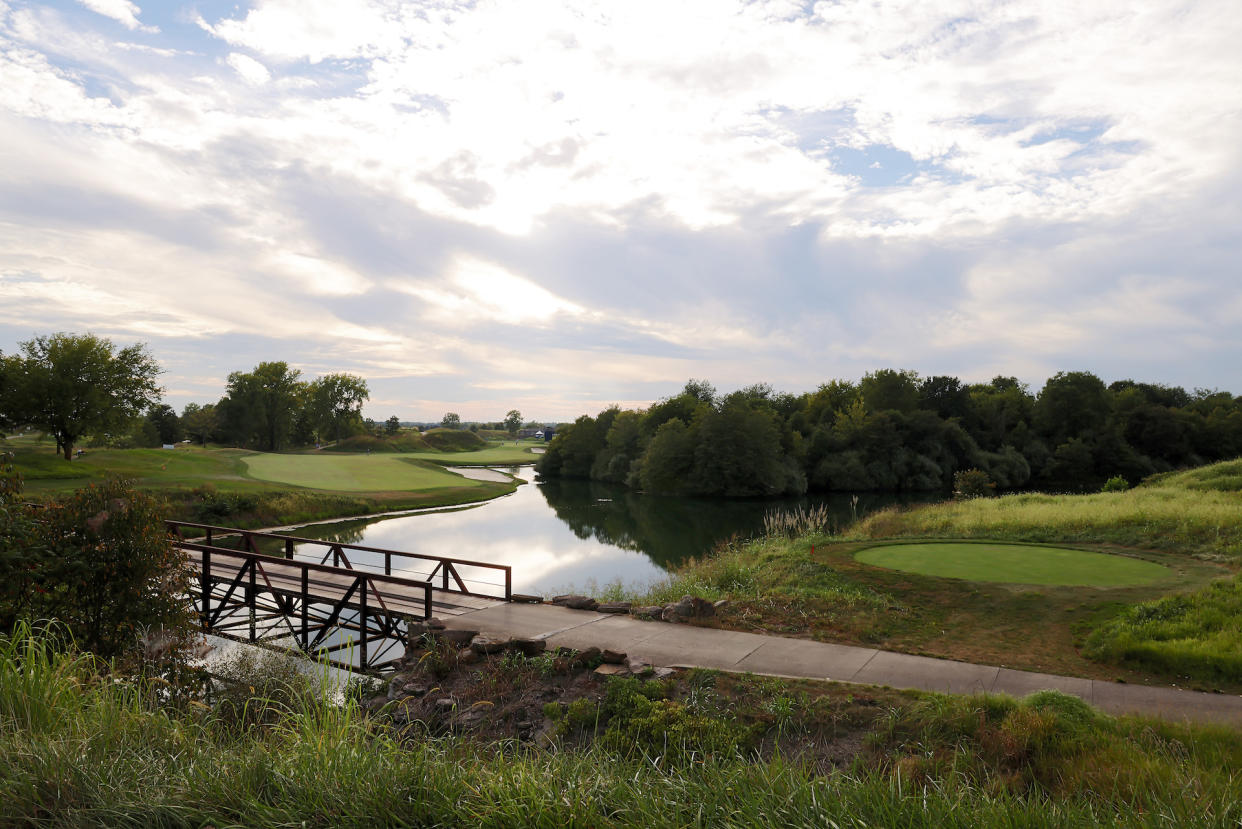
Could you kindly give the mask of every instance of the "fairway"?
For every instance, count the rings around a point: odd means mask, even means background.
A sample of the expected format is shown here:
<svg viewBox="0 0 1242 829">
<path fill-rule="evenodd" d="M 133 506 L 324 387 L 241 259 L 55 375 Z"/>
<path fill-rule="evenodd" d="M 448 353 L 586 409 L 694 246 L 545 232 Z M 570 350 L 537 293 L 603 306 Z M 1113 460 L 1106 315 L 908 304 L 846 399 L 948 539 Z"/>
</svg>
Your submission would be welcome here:
<svg viewBox="0 0 1242 829">
<path fill-rule="evenodd" d="M 241 458 L 250 476 L 257 479 L 323 490 L 358 492 L 407 491 L 481 486 L 482 482 L 471 480 L 438 467 L 410 462 L 397 455 L 342 455 L 270 454 L 264 453 Z"/>
<path fill-rule="evenodd" d="M 940 577 L 979 581 L 1037 585 L 1115 587 L 1151 584 L 1172 575 L 1166 567 L 1139 559 L 1073 549 L 1002 543 L 936 542 L 888 545 L 868 548 L 854 555 L 857 561 L 879 567 Z"/>
</svg>

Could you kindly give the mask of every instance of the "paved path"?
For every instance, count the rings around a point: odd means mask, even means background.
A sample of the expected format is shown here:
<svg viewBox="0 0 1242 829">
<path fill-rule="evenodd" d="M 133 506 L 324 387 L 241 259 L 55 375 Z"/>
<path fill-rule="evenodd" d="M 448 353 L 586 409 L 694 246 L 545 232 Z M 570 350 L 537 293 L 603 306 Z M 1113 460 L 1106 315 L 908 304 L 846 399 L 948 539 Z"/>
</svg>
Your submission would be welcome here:
<svg viewBox="0 0 1242 829">
<path fill-rule="evenodd" d="M 634 619 L 629 616 L 571 610 L 553 605 L 498 604 L 442 618 L 448 627 L 506 636 L 544 638 L 553 646 L 606 648 L 642 657 L 655 664 L 673 667 L 696 667 L 788 677 L 807 678 L 964 694 L 987 692 L 1022 696 L 1038 690 L 1055 689 L 1078 697 L 1110 714 L 1138 713 L 1167 719 L 1225 723 L 1242 727 L 1242 696 L 1209 693 L 1067 677 L 890 652 L 874 649 Z"/>
</svg>

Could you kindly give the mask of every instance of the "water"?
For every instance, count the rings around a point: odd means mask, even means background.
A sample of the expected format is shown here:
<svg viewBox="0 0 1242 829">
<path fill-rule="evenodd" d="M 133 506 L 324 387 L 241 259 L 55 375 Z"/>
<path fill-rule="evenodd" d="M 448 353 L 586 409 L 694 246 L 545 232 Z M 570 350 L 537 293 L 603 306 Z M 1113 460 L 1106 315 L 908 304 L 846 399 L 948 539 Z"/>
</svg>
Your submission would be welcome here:
<svg viewBox="0 0 1242 829">
<path fill-rule="evenodd" d="M 581 590 L 618 582 L 629 587 L 641 587 L 663 578 L 668 570 L 691 557 L 702 556 L 730 537 L 748 538 L 761 531 L 766 510 L 826 505 L 838 526 L 846 526 L 855 516 L 848 494 L 780 499 L 713 499 L 642 495 L 622 486 L 596 482 L 560 479 L 522 485 L 513 494 L 477 505 L 388 518 L 355 520 L 304 527 L 293 532 L 302 536 L 387 549 L 512 565 L 514 592 L 544 594 Z M 856 512 L 861 515 L 899 501 L 928 499 L 877 494 L 860 494 Z M 504 471 L 529 482 L 534 479 L 531 467 L 507 467 Z M 488 470 L 456 470 L 473 477 L 495 472 Z M 350 554 L 356 564 L 366 563 L 365 554 Z"/>
</svg>

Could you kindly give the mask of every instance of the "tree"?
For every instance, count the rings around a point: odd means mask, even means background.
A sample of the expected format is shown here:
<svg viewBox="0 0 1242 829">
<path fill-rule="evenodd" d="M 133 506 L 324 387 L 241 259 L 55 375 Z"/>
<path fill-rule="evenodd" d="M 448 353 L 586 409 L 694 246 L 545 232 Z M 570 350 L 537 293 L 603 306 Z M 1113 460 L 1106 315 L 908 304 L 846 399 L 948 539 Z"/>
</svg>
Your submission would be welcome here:
<svg viewBox="0 0 1242 829">
<path fill-rule="evenodd" d="M 5 406 L 7 419 L 39 428 L 52 435 L 66 459 L 71 459 L 75 445 L 84 435 L 119 431 L 159 400 L 161 390 L 155 381 L 161 370 L 145 345 L 140 343 L 118 350 L 110 340 L 89 334 L 80 335 L 57 333 L 20 343 L 21 355 L 5 360 L 4 372 L 6 390 L 0 402 Z"/>
<path fill-rule="evenodd" d="M 863 376 L 859 386 L 861 396 L 868 410 L 874 412 L 894 410 L 906 413 L 914 411 L 919 406 L 920 396 L 917 373 L 910 370 L 881 369 Z"/>
<path fill-rule="evenodd" d="M 1033 412 L 1036 426 L 1042 434 L 1049 438 L 1052 444 L 1058 446 L 1068 440 L 1085 436 L 1102 430 L 1111 412 L 1112 400 L 1106 387 L 1098 377 L 1088 372 L 1059 372 L 1047 381 L 1036 400 Z"/>
<path fill-rule="evenodd" d="M 228 431 L 239 443 L 253 443 L 269 451 L 279 450 L 288 442 L 292 429 L 296 410 L 302 401 L 306 386 L 300 382 L 300 371 L 289 367 L 285 362 L 262 362 L 251 372 L 234 372 L 229 375 L 226 396 L 220 404 Z"/>
<path fill-rule="evenodd" d="M 184 407 L 181 417 L 181 424 L 185 434 L 193 440 L 205 446 L 208 441 L 213 439 L 219 427 L 219 418 L 215 404 L 208 404 L 201 406 L 196 403 L 189 403 Z"/>
<path fill-rule="evenodd" d="M 311 411 L 311 419 L 319 430 L 321 439 L 330 433 L 338 443 L 342 439 L 344 430 L 361 422 L 361 406 L 369 397 L 369 389 L 365 379 L 346 373 L 336 373 L 322 376 L 308 385 L 308 404 Z"/>
<path fill-rule="evenodd" d="M 385 423 L 385 430 L 388 435 L 396 435 L 400 430 L 400 421 L 397 415 L 392 415 Z"/>
<path fill-rule="evenodd" d="M 461 427 L 461 420 L 459 414 L 452 412 L 447 412 L 442 419 L 441 424 L 443 428 L 457 429 Z"/>
<path fill-rule="evenodd" d="M 515 409 L 509 411 L 506 415 L 504 421 L 504 426 L 511 436 L 515 436 L 521 427 L 523 421 L 521 413 Z"/>
<path fill-rule="evenodd" d="M 147 420 L 155 430 L 161 444 L 173 444 L 180 440 L 182 435 L 182 427 L 179 419 L 175 411 L 170 405 L 160 403 L 152 407 L 147 415 Z"/>
</svg>

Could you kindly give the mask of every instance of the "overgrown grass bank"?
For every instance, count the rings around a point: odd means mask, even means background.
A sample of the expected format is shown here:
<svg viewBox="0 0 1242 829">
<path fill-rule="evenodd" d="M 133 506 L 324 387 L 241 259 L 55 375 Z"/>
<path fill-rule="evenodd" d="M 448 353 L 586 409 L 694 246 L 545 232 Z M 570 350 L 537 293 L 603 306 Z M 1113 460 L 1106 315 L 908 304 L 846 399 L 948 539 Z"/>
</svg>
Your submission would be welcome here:
<svg viewBox="0 0 1242 829">
<path fill-rule="evenodd" d="M 1229 461 L 1183 472 L 1167 474 L 1129 491 L 1078 495 L 1023 494 L 943 502 L 912 509 L 887 509 L 866 518 L 848 532 L 849 539 L 877 539 L 909 537 L 972 538 L 1043 542 L 1109 543 L 1134 548 L 1202 555 L 1231 562 L 1242 560 L 1242 461 Z"/>
<path fill-rule="evenodd" d="M 608 685 L 600 706 L 618 734 L 636 733 L 613 744 L 605 738 L 553 752 L 524 744 L 479 742 L 463 736 L 431 737 L 416 728 L 393 732 L 382 715 L 365 717 L 357 707 L 301 696 L 248 729 L 234 728 L 215 711 L 199 705 L 163 710 L 144 686 L 110 680 L 90 658 L 51 652 L 38 638 L 0 639 L 0 822 L 7 826 L 557 826 L 982 826 L 1235 826 L 1242 817 L 1237 769 L 1242 767 L 1242 737 L 1226 730 L 1104 718 L 1059 694 L 1040 694 L 1021 702 L 1001 698 L 889 697 L 854 722 L 864 728 L 852 762 L 830 769 L 776 756 L 760 757 L 744 746 L 722 742 L 707 752 L 702 735 L 739 732 L 737 718 L 747 713 L 724 704 L 727 693 L 711 674 L 698 674 L 681 688 L 628 681 Z M 766 679 L 753 698 L 821 711 L 829 724 L 836 709 L 859 711 L 852 688 L 818 696 Z M 755 722 L 798 728 L 774 706 Z M 664 722 L 701 725 L 646 741 Z"/>
</svg>

